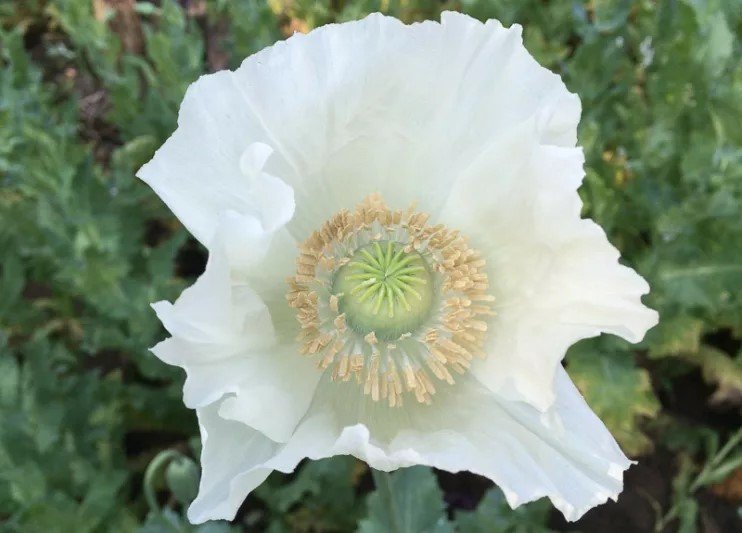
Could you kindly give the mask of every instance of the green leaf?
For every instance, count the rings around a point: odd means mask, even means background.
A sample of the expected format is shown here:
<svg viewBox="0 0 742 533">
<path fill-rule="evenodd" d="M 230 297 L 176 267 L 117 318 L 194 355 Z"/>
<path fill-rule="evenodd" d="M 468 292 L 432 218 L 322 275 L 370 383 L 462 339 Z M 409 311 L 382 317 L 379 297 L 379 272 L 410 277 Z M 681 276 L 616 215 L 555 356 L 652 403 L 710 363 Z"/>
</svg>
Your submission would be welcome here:
<svg viewBox="0 0 742 533">
<path fill-rule="evenodd" d="M 419 533 L 434 532 L 439 533 L 452 532 L 453 528 L 446 516 L 445 505 L 442 499 L 442 493 L 430 468 L 420 466 L 402 469 L 392 473 L 373 471 L 376 490 L 368 496 L 368 516 L 359 523 L 359 533 Z"/>
<path fill-rule="evenodd" d="M 91 481 L 90 487 L 81 504 L 78 512 L 81 519 L 87 525 L 92 528 L 99 527 L 105 519 L 115 509 L 118 504 L 118 494 L 126 480 L 126 476 L 124 472 L 117 472 L 113 473 L 104 472 L 93 478 Z"/>
<path fill-rule="evenodd" d="M 659 409 L 659 404 L 653 392 L 648 372 L 636 367 L 630 354 L 600 348 L 597 343 L 583 341 L 570 350 L 567 360 L 567 368 L 568 372 L 590 406 L 606 425 L 628 455 L 639 455 L 651 449 L 651 442 L 641 431 L 639 424 L 642 417 L 654 417 Z"/>
<path fill-rule="evenodd" d="M 711 75 L 718 75 L 724 68 L 733 53 L 735 38 L 728 24 L 724 13 L 721 9 L 718 1 L 711 0 L 706 2 L 695 0 L 685 0 L 694 9 L 699 27 L 699 32 L 703 38 L 697 54 L 700 61 L 708 70 Z"/>
<path fill-rule="evenodd" d="M 552 508 L 550 502 L 545 499 L 522 505 L 515 509 L 511 509 L 502 492 L 499 488 L 490 488 L 474 511 L 457 511 L 455 515 L 456 530 L 461 533 L 488 533 L 494 531 L 505 533 L 537 533 L 549 531 L 547 525 Z"/>
<path fill-rule="evenodd" d="M 679 315 L 660 320 L 659 324 L 650 331 L 647 336 L 647 341 L 649 345 L 649 354 L 653 357 L 660 357 L 676 355 L 682 352 L 697 352 L 700 345 L 704 322 L 694 317 Z"/>
<path fill-rule="evenodd" d="M 366 465 L 351 456 L 338 456 L 316 461 L 305 461 L 300 467 L 296 476 L 285 484 L 275 484 L 280 478 L 276 473 L 255 492 L 265 501 L 271 512 L 270 520 L 273 528 L 305 531 L 322 530 L 346 530 L 353 529 L 364 511 L 362 499 L 357 496 L 356 485 L 366 469 Z"/>
<path fill-rule="evenodd" d="M 6 314 L 18 300 L 21 294 L 25 280 L 23 265 L 15 255 L 5 256 L 0 267 L 0 295 L 3 295 L 0 299 L 0 318 Z"/>
<path fill-rule="evenodd" d="M 10 487 L 10 491 L 15 502 L 22 506 L 36 503 L 42 500 L 46 493 L 47 488 L 44 474 L 37 464 L 29 462 L 22 465 L 18 465 L 11 470 L 3 472 L 0 479 L 9 483 Z"/>
<path fill-rule="evenodd" d="M 623 27 L 631 9 L 632 0 L 596 0 L 593 4 L 595 15 L 595 25 L 598 30 L 602 32 L 609 32 Z"/>
<path fill-rule="evenodd" d="M 185 517 L 179 515 L 171 509 L 166 508 L 160 513 L 152 512 L 148 514 L 145 521 L 140 528 L 138 528 L 137 533 L 187 533 L 193 531 L 197 531 L 197 529 L 189 524 Z"/>
<path fill-rule="evenodd" d="M 717 388 L 711 398 L 711 403 L 739 402 L 742 397 L 742 349 L 734 358 L 719 349 L 704 345 L 696 352 L 681 353 L 682 358 L 701 367 L 704 379 L 709 383 L 715 384 Z"/>
<path fill-rule="evenodd" d="M 20 382 L 20 374 L 17 362 L 4 350 L 0 349 L 0 406 L 7 407 L 11 407 L 18 401 L 18 397 Z"/>
</svg>

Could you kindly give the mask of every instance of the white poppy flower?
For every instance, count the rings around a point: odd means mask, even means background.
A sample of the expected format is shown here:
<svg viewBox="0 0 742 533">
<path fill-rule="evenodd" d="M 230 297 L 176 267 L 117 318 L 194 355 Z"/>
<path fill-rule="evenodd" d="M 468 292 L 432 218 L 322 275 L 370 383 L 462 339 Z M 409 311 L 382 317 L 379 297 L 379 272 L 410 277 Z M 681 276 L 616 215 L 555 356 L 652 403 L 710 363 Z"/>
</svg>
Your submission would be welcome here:
<svg viewBox="0 0 742 533">
<path fill-rule="evenodd" d="M 619 254 L 596 223 L 580 218 L 583 153 L 575 144 L 581 103 L 554 74 L 538 65 L 522 45 L 521 28 L 444 12 L 441 21 L 407 25 L 380 14 L 294 36 L 246 59 L 239 69 L 204 76 L 190 87 L 181 106 L 177 131 L 139 173 L 210 253 L 206 273 L 173 304 L 161 301 L 153 306 L 172 336 L 152 349 L 159 359 L 187 370 L 184 403 L 198 412 L 203 443 L 201 491 L 188 511 L 191 522 L 233 517 L 242 501 L 273 469 L 290 473 L 302 459 L 351 454 L 384 471 L 420 463 L 453 472 L 468 470 L 488 477 L 501 487 L 512 507 L 547 495 L 570 521 L 619 493 L 629 461 L 577 391 L 559 363 L 570 344 L 606 331 L 637 343 L 658 317 L 640 303 L 649 285 L 632 270 L 618 263 Z"/>
</svg>

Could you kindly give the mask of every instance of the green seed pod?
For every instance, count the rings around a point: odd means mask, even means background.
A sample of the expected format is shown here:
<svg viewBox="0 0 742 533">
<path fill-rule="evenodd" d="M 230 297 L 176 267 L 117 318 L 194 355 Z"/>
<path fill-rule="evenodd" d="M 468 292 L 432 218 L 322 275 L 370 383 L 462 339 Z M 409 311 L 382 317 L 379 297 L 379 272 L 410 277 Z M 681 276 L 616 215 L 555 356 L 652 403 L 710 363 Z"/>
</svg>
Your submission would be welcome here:
<svg viewBox="0 0 742 533">
<path fill-rule="evenodd" d="M 165 472 L 165 480 L 168 488 L 179 503 L 185 506 L 190 504 L 195 498 L 198 492 L 199 479 L 200 477 L 199 469 L 195 462 L 188 457 L 180 455 L 169 463 Z"/>
</svg>

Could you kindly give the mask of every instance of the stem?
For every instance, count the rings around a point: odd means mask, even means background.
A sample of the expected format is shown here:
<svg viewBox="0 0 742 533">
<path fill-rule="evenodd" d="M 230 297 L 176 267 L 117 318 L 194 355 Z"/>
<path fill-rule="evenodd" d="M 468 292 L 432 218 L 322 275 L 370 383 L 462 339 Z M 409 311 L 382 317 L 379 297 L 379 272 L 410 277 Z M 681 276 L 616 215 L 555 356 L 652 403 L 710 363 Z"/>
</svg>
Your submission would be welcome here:
<svg viewBox="0 0 742 533">
<path fill-rule="evenodd" d="M 174 450 L 165 450 L 156 455 L 146 468 L 143 483 L 143 491 L 148 507 L 153 514 L 158 515 L 172 527 L 176 531 L 182 531 L 179 523 L 172 521 L 172 518 L 162 513 L 162 510 L 158 504 L 154 487 L 156 478 L 167 464 L 171 461 L 181 456 L 180 453 Z"/>
<path fill-rule="evenodd" d="M 668 511 L 665 515 L 660 518 L 655 525 L 654 529 L 655 533 L 661 533 L 665 530 L 667 526 L 676 516 L 678 509 L 678 505 L 674 504 Z"/>
<path fill-rule="evenodd" d="M 704 467 L 692 484 L 690 488 L 691 494 L 703 485 L 704 485 L 705 479 L 711 469 L 719 465 L 726 457 L 739 443 L 742 439 L 742 429 L 736 432 L 727 442 Z"/>
<path fill-rule="evenodd" d="M 393 533 L 405 533 L 401 524 L 397 507 L 392 488 L 392 482 L 390 473 L 371 469 L 372 476 L 377 490 L 387 510 Z"/>
</svg>

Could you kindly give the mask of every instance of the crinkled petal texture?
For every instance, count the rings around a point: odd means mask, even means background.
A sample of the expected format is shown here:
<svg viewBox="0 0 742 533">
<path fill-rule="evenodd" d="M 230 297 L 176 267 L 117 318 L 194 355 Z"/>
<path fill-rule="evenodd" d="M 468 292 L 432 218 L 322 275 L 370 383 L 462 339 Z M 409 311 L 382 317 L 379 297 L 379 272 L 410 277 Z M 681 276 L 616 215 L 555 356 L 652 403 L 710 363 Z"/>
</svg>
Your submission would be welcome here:
<svg viewBox="0 0 742 533">
<path fill-rule="evenodd" d="M 436 394 L 436 409 L 415 404 L 400 410 L 390 410 L 359 396 L 351 384 L 320 386 L 310 409 L 288 442 L 279 444 L 243 425 L 219 416 L 220 406 L 212 405 L 198 410 L 204 441 L 202 463 L 204 468 L 199 495 L 188 511 L 190 520 L 197 523 L 212 519 L 233 517 L 245 496 L 263 480 L 272 469 L 290 473 L 303 458 L 318 459 L 341 454 L 351 454 L 365 461 L 373 468 L 388 470 L 418 464 L 427 465 L 452 472 L 467 470 L 490 478 L 502 488 L 510 505 L 515 506 L 547 496 L 568 520 L 576 520 L 589 509 L 611 498 L 615 499 L 621 490 L 623 473 L 630 464 L 600 420 L 593 414 L 562 368 L 556 374 L 556 402 L 544 413 L 524 402 L 515 402 L 499 398 L 473 379 L 465 380 L 440 398 Z"/>
<path fill-rule="evenodd" d="M 571 519 L 621 490 L 621 473 L 629 464 L 599 420 L 590 412 L 559 364 L 569 346 L 579 339 L 610 331 L 635 343 L 657 322 L 657 313 L 644 307 L 639 297 L 649 290 L 643 278 L 618 262 L 618 253 L 595 223 L 580 218 L 581 203 L 577 191 L 583 177 L 583 154 L 575 145 L 581 103 L 554 74 L 539 66 L 523 47 L 520 27 L 503 28 L 497 21 L 479 22 L 461 14 L 444 13 L 441 21 L 408 25 L 377 14 L 360 21 L 328 26 L 288 39 L 247 58 L 239 69 L 204 76 L 189 88 L 181 108 L 176 132 L 139 173 L 210 252 L 208 271 L 174 304 L 156 303 L 156 311 L 173 336 L 153 349 L 160 359 L 186 368 L 185 403 L 198 410 L 205 443 L 201 492 L 189 511 L 192 521 L 231 517 L 246 494 L 273 469 L 291 471 L 301 458 L 351 453 L 384 470 L 420 462 L 453 471 L 465 469 L 486 475 L 501 485 L 512 505 L 546 495 Z M 283 298 L 300 243 L 334 213 L 348 209 L 375 191 L 395 210 L 414 203 L 435 222 L 460 230 L 485 257 L 497 314 L 490 319 L 486 359 L 475 364 L 469 377 L 435 400 L 432 407 L 362 408 L 342 386 L 327 382 L 297 350 L 295 317 Z"/>
<path fill-rule="evenodd" d="M 641 296 L 649 291 L 649 285 L 635 271 L 618 263 L 620 253 L 609 243 L 603 230 L 591 220 L 580 219 L 581 202 L 576 191 L 582 180 L 583 154 L 579 148 L 549 144 L 550 132 L 540 129 L 536 121 L 525 121 L 508 132 L 507 138 L 498 140 L 480 154 L 453 184 L 444 212 L 451 225 L 462 230 L 486 257 L 492 291 L 497 299 L 495 309 L 498 315 L 490 324 L 485 360 L 475 362 L 474 374 L 488 387 L 513 399 L 523 399 L 544 410 L 554 401 L 553 374 L 569 347 L 578 340 L 609 332 L 633 342 L 640 341 L 648 329 L 657 323 L 657 313 L 641 304 Z"/>
<path fill-rule="evenodd" d="M 294 343 L 282 338 L 275 333 L 267 306 L 252 289 L 231 279 L 226 254 L 220 246 L 212 251 L 205 273 L 172 304 L 163 301 L 153 304 L 156 313 L 172 336 L 152 348 L 153 353 L 165 362 L 185 368 L 187 376 L 184 388 L 184 402 L 188 407 L 197 408 L 211 404 L 226 395 L 220 406 L 220 416 L 246 424 L 277 442 L 288 440 L 309 405 L 320 377 L 310 360 L 298 356 Z"/>
</svg>

